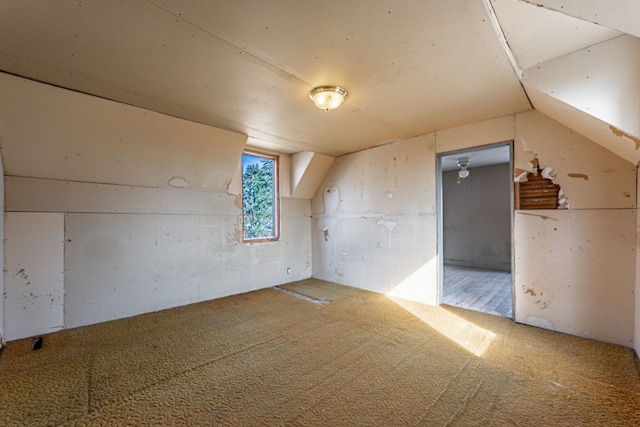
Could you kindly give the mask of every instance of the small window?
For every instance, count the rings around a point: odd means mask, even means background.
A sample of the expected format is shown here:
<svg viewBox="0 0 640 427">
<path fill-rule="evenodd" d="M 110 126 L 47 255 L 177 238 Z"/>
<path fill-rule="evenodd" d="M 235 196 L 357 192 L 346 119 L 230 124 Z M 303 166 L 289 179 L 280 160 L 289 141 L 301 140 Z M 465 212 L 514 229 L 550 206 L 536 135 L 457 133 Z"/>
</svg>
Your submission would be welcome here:
<svg viewBox="0 0 640 427">
<path fill-rule="evenodd" d="M 278 182 L 278 157 L 259 153 L 246 151 L 242 157 L 243 242 L 276 241 L 279 237 L 279 205 Z"/>
</svg>

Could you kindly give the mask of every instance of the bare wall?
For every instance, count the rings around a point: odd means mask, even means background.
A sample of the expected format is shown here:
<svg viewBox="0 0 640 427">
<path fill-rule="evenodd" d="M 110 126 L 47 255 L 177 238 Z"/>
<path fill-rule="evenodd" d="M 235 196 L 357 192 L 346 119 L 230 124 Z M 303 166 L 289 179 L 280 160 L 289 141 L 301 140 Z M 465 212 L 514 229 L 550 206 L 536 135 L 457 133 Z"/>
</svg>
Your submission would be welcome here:
<svg viewBox="0 0 640 427">
<path fill-rule="evenodd" d="M 5 287 L 4 274 L 0 276 L 0 293 L 3 297 L 0 300 L 0 349 L 4 344 L 5 337 L 4 326 L 4 301 Z M 3 178 L 0 182 L 0 203 L 1 211 L 4 212 L 4 193 L 5 195 L 4 187 L 5 187 Z M 5 226 L 4 214 L 0 220 L 0 241 L 4 242 L 5 240 L 4 230 Z M 0 265 L 4 266 L 4 243 L 0 248 Z M 0 154 L 0 177 L 4 177 L 4 168 L 2 158 Z"/>
<path fill-rule="evenodd" d="M 387 294 L 395 295 L 435 304 L 436 294 L 433 285 L 436 276 L 436 200 L 434 135 L 427 135 L 337 158 L 312 200 L 313 220 L 313 276 L 319 278 Z"/>
<path fill-rule="evenodd" d="M 636 254 L 635 295 L 635 331 L 634 340 L 636 353 L 640 355 L 640 267 L 640 212 L 636 208 L 636 224 L 637 228 L 636 233 L 636 246 L 635 250 Z M 640 199 L 640 185 L 636 185 L 637 189 L 637 200 Z M 638 180 L 637 173 L 636 175 L 636 180 Z"/>
<path fill-rule="evenodd" d="M 444 171 L 442 181 L 443 235 L 444 264 L 504 271 L 511 271 L 511 175 L 509 163 L 484 167 L 472 168 L 469 177 L 457 184 L 458 171 Z"/>
<path fill-rule="evenodd" d="M 515 317 L 518 322 L 628 346 L 634 346 L 636 257 L 636 166 L 536 111 L 531 111 L 489 121 L 471 124 L 337 158 L 313 199 L 313 276 L 387 294 L 403 288 L 402 297 L 435 304 L 438 300 L 436 229 L 435 155 L 440 153 L 514 140 L 514 165 L 518 171 L 533 169 L 533 162 L 536 157 L 543 168 L 549 166 L 569 201 L 570 209 L 559 211 L 519 211 L 514 214 L 514 296 L 516 303 Z"/>
<path fill-rule="evenodd" d="M 239 195 L 228 192 L 247 140 L 245 136 L 0 73 L 0 141 L 5 167 L 6 211 L 8 216 L 5 269 L 5 339 L 12 340 L 57 329 L 84 325 L 229 295 L 309 277 L 311 273 L 311 240 L 310 199 L 281 198 L 281 241 L 272 243 L 244 244 L 240 242 L 241 216 Z M 289 195 L 289 158 L 283 155 L 283 195 Z M 20 319 L 29 318 L 28 328 Z"/>
</svg>

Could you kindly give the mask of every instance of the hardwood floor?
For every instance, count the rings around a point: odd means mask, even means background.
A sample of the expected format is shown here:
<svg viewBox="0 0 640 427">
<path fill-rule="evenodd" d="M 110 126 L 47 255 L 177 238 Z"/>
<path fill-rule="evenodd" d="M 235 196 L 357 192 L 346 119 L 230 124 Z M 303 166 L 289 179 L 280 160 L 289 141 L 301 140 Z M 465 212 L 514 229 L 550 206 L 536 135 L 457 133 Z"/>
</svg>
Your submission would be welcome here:
<svg viewBox="0 0 640 427">
<path fill-rule="evenodd" d="M 442 302 L 449 305 L 494 314 L 501 316 L 512 318 L 512 280 L 509 272 L 487 270 L 449 265 L 444 265 L 444 292 Z"/>
</svg>

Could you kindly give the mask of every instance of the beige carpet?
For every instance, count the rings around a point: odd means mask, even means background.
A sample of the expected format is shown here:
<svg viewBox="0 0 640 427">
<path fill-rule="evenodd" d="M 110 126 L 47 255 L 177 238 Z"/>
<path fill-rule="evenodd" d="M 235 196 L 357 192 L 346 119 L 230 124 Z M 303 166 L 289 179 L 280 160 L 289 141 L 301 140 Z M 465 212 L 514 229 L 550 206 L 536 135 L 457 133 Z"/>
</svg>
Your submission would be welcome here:
<svg viewBox="0 0 640 427">
<path fill-rule="evenodd" d="M 46 335 L 42 349 L 32 352 L 30 339 L 11 342 L 0 356 L 0 425 L 15 426 L 117 426 L 121 425 L 330 426 L 442 426 L 640 426 L 640 379 L 633 350 L 515 324 L 504 318 L 447 307 L 429 307 L 312 279 L 282 287 L 289 291 L 269 289 L 117 321 Z M 323 304 L 297 297 L 292 292 L 305 295 Z"/>
</svg>

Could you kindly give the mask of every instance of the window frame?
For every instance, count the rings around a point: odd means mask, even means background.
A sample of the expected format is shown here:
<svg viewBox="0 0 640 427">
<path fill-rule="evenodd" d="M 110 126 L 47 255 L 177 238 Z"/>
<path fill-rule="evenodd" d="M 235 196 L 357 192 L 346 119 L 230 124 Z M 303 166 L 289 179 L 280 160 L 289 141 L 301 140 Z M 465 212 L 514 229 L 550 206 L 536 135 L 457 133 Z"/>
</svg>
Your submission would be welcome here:
<svg viewBox="0 0 640 427">
<path fill-rule="evenodd" d="M 244 150 L 241 159 L 241 195 L 242 201 L 241 205 L 242 227 L 241 234 L 243 243 L 252 243 L 275 242 L 280 240 L 280 200 L 279 157 L 278 155 L 251 150 Z M 273 236 L 265 237 L 249 238 L 245 237 L 245 224 L 244 201 L 244 155 L 267 159 L 273 161 Z"/>
</svg>

